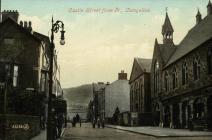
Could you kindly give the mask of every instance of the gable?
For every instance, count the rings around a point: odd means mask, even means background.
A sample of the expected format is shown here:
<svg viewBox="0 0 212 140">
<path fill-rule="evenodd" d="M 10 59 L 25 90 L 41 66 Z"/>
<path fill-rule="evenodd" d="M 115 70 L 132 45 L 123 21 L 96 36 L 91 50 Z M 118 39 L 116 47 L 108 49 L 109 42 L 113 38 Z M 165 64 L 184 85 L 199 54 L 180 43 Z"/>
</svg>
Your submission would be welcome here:
<svg viewBox="0 0 212 140">
<path fill-rule="evenodd" d="M 21 39 L 20 36 L 17 35 L 25 36 L 27 39 L 28 40 L 33 40 L 39 43 L 41 43 L 41 40 L 40 39 L 36 37 L 26 29 L 25 28 L 21 26 L 12 19 L 10 18 L 7 19 L 1 23 L 0 24 L 0 28 L 1 36 L 8 36 L 8 37 L 12 36 L 12 37 L 16 36 L 16 38 Z"/>
<path fill-rule="evenodd" d="M 33 36 L 32 34 L 22 27 L 17 24 L 16 22 L 9 18 L 8 19 L 1 23 L 0 26 L 0 36 L 1 34 L 0 41 L 0 57 L 1 59 L 5 59 L 6 58 L 10 60 L 14 60 L 18 63 L 24 63 L 37 65 L 38 64 L 37 60 L 34 59 L 37 58 L 38 58 L 39 50 L 39 49 L 41 45 L 41 41 Z"/>
<path fill-rule="evenodd" d="M 154 65 L 157 60 L 159 63 L 160 68 L 164 63 L 163 58 L 161 55 L 161 51 L 159 47 L 159 44 L 155 44 L 154 47 L 153 55 L 151 67 L 151 73 L 155 72 L 154 71 Z"/>
<path fill-rule="evenodd" d="M 141 75 L 143 71 L 142 70 L 142 69 L 136 60 L 135 58 L 133 64 L 133 65 L 130 78 L 129 82 L 130 82 L 134 81 L 137 77 Z"/>
</svg>

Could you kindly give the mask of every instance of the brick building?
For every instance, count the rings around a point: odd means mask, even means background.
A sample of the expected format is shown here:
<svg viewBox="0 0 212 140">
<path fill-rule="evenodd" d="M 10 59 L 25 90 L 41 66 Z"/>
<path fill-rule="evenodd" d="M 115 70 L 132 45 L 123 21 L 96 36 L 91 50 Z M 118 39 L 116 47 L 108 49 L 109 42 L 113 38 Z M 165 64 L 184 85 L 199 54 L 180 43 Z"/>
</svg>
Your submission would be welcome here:
<svg viewBox="0 0 212 140">
<path fill-rule="evenodd" d="M 154 116 L 154 124 L 159 125 L 163 127 L 178 128 L 186 128 L 199 127 L 203 129 L 211 129 L 212 127 L 212 65 L 212 5 L 209 0 L 207 7 L 207 14 L 203 19 L 199 10 L 198 10 L 196 17 L 196 25 L 192 28 L 191 28 L 183 39 L 179 44 L 174 44 L 174 39 L 173 35 L 174 29 L 169 18 L 168 13 L 166 13 L 165 21 L 162 28 L 163 43 L 159 44 L 156 38 L 155 42 L 152 62 L 151 73 L 151 82 L 152 104 L 152 108 Z"/>
</svg>

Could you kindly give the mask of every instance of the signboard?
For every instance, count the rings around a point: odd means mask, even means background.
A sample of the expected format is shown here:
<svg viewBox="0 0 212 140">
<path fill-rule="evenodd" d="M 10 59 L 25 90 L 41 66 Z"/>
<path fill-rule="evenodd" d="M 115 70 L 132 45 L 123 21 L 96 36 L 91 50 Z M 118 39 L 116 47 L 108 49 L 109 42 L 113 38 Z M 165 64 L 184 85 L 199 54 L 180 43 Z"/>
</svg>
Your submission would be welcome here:
<svg viewBox="0 0 212 140">
<path fill-rule="evenodd" d="M 29 131 L 29 124 L 12 124 L 11 127 L 13 129 L 22 129 L 27 131 L 28 129 Z"/>
<path fill-rule="evenodd" d="M 136 112 L 131 112 L 131 118 L 137 118 L 138 117 L 138 113 Z"/>
</svg>

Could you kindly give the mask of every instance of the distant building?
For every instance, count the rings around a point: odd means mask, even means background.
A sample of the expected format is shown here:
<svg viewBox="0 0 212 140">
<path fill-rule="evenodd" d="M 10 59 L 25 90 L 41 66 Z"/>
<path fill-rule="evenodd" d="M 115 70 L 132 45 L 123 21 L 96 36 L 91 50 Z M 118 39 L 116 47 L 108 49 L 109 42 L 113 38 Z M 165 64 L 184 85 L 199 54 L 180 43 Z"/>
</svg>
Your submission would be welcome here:
<svg viewBox="0 0 212 140">
<path fill-rule="evenodd" d="M 102 99 L 103 107 L 101 111 L 101 117 L 105 118 L 107 120 L 105 121 L 109 121 L 112 118 L 115 111 L 118 106 L 118 108 L 120 112 L 125 112 L 130 110 L 130 97 L 129 99 L 130 87 L 129 82 L 127 79 L 127 73 L 124 73 L 124 71 L 120 71 L 122 72 L 118 74 L 118 80 L 115 81 L 110 84 L 107 84 L 107 86 L 105 88 L 104 94 L 101 96 L 103 97 Z"/>
<path fill-rule="evenodd" d="M 106 85 L 104 82 L 97 82 L 99 83 L 94 83 L 92 84 L 93 88 L 93 97 L 92 106 L 93 104 L 92 111 L 92 119 L 98 120 L 97 119 L 100 115 L 100 113 L 104 105 L 103 102 L 103 98 L 104 92 Z"/>
<path fill-rule="evenodd" d="M 150 122 L 151 116 L 151 99 L 150 80 L 151 60 L 152 59 L 135 58 L 134 60 L 130 78 L 129 82 L 130 86 L 130 111 L 132 115 L 131 118 L 131 125 L 149 125 L 151 121 Z"/>
</svg>

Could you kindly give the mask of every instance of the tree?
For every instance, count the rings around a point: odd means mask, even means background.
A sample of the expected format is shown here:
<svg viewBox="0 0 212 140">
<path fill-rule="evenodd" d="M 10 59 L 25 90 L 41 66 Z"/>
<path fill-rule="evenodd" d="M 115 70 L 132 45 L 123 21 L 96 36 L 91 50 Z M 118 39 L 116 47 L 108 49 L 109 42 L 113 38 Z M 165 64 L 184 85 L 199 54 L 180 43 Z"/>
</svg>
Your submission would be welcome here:
<svg viewBox="0 0 212 140">
<path fill-rule="evenodd" d="M 119 108 L 117 106 L 113 115 L 113 124 L 117 124 L 118 122 L 118 116 L 120 112 Z"/>
</svg>

